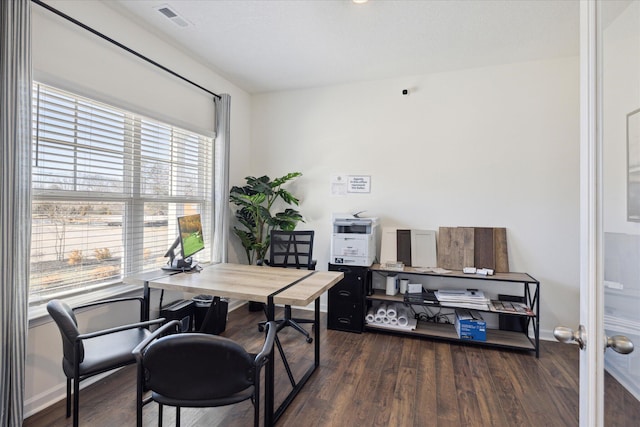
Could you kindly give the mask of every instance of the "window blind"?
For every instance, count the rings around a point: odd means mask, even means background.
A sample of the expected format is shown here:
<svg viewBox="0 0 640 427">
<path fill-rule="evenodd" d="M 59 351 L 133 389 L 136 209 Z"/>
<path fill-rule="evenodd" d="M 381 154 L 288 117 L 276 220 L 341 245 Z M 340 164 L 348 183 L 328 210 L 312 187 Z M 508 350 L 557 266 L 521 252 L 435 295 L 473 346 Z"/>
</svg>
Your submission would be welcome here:
<svg viewBox="0 0 640 427">
<path fill-rule="evenodd" d="M 32 242 L 30 292 L 31 303 L 120 283 L 124 275 L 158 267 L 167 262 L 163 255 L 177 236 L 177 216 L 201 213 L 204 224 L 209 224 L 212 213 L 213 161 L 213 138 L 189 131 L 38 83 L 34 83 L 33 94 Z M 201 261 L 209 260 L 213 230 L 205 230 L 205 250 L 197 255 Z"/>
</svg>

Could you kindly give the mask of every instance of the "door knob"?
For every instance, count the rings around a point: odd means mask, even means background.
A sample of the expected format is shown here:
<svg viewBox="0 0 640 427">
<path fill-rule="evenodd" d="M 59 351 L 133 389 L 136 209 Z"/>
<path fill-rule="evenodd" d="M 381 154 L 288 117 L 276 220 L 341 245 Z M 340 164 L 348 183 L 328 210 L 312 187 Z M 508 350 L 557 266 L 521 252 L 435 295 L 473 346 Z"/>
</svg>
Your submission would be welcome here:
<svg viewBox="0 0 640 427">
<path fill-rule="evenodd" d="M 579 325 L 578 331 L 575 331 L 570 328 L 559 326 L 554 329 L 554 337 L 560 342 L 565 343 L 576 342 L 581 350 L 586 347 L 586 333 L 585 329 L 583 325 Z"/>
<path fill-rule="evenodd" d="M 586 332 L 583 325 L 579 325 L 578 331 L 575 331 L 570 328 L 559 326 L 554 329 L 554 336 L 559 342 L 566 343 L 576 342 L 581 350 L 586 347 Z M 610 337 L 606 337 L 606 348 L 611 348 L 618 353 L 623 354 L 628 354 L 634 351 L 634 346 L 631 340 L 627 337 L 623 335 L 618 335 Z"/>
<path fill-rule="evenodd" d="M 634 351 L 634 346 L 632 342 L 628 337 L 621 335 L 617 335 L 612 337 L 607 337 L 606 347 L 611 348 L 618 353 L 623 354 L 628 354 Z"/>
</svg>

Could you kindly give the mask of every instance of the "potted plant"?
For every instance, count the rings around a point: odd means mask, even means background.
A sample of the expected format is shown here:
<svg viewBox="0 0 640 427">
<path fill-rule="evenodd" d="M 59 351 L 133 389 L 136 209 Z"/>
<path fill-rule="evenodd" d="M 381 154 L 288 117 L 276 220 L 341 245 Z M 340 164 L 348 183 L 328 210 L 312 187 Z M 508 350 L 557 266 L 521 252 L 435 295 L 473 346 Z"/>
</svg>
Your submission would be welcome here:
<svg viewBox="0 0 640 427">
<path fill-rule="evenodd" d="M 257 178 L 249 176 L 245 178 L 247 184 L 241 187 L 235 186 L 230 190 L 230 202 L 238 206 L 235 216 L 242 227 L 234 226 L 234 234 L 239 237 L 246 253 L 249 264 L 261 263 L 264 259 L 270 245 L 270 233 L 272 229 L 293 230 L 299 222 L 304 222 L 300 212 L 290 207 L 278 212 L 271 212 L 276 206 L 276 201 L 280 200 L 288 205 L 299 205 L 299 200 L 283 187 L 284 184 L 302 175 L 300 172 L 294 172 L 272 180 L 267 175 Z"/>
</svg>

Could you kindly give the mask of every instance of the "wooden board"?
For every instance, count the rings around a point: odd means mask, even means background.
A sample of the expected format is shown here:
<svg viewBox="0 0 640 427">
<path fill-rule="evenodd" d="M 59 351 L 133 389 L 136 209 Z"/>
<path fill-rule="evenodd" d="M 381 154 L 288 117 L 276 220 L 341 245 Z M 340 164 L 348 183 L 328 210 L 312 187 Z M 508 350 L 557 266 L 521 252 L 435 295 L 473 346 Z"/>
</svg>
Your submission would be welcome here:
<svg viewBox="0 0 640 427">
<path fill-rule="evenodd" d="M 476 227 L 474 230 L 474 262 L 473 266 L 477 268 L 487 268 L 495 270 L 495 256 L 494 233 L 494 229 L 485 227 Z"/>
<path fill-rule="evenodd" d="M 506 228 L 494 228 L 495 260 L 495 272 L 502 273 L 509 272 L 509 265 L 508 258 L 507 243 Z"/>
<path fill-rule="evenodd" d="M 476 227 L 439 227 L 437 254 L 438 267 L 454 270 L 461 270 L 465 267 L 488 268 L 492 269 L 496 272 L 504 273 L 509 272 L 509 268 L 507 247 L 506 228 Z"/>
<path fill-rule="evenodd" d="M 473 266 L 474 262 L 474 229 L 471 227 L 440 227 L 439 229 L 437 258 L 438 262 L 438 267 L 455 270 L 462 270 L 464 267 Z"/>
<path fill-rule="evenodd" d="M 397 241 L 397 261 L 404 263 L 407 266 L 411 266 L 411 230 L 407 229 L 398 229 L 396 237 Z"/>
</svg>

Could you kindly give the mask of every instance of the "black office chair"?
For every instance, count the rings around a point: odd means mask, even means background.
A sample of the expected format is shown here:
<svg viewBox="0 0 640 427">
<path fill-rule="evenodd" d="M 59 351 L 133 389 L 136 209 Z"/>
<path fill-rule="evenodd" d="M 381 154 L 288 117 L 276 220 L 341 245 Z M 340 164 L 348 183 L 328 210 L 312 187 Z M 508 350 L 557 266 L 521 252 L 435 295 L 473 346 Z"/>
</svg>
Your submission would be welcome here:
<svg viewBox="0 0 640 427">
<path fill-rule="evenodd" d="M 314 270 L 316 266 L 316 261 L 312 259 L 313 251 L 313 247 L 314 231 L 294 231 L 272 230 L 270 236 L 270 256 L 268 264 L 273 267 L 279 267 Z M 291 327 L 298 331 L 305 336 L 308 343 L 311 343 L 313 339 L 308 332 L 299 324 L 304 323 L 314 323 L 314 321 L 309 319 L 293 319 L 291 306 L 285 304 L 284 311 L 284 319 L 277 319 L 278 327 L 278 331 L 285 327 Z M 259 329 L 262 332 L 265 322 L 260 322 Z"/>
<path fill-rule="evenodd" d="M 80 333 L 77 320 L 74 312 L 89 307 L 120 303 L 127 301 L 140 301 L 140 320 L 143 315 L 144 299 L 139 297 L 104 300 L 71 308 L 65 302 L 55 299 L 48 302 L 47 310 L 57 325 L 61 334 L 63 346 L 63 370 L 67 379 L 66 390 L 66 417 L 71 415 L 71 386 L 73 381 L 73 426 L 78 427 L 79 399 L 79 385 L 81 381 L 92 376 L 131 364 L 136 363 L 131 351 L 142 341 L 152 333 L 147 329 L 151 325 L 163 323 L 164 319 L 159 319 L 120 326 L 94 332 Z"/>
<path fill-rule="evenodd" d="M 260 352 L 256 355 L 248 353 L 241 345 L 227 338 L 208 334 L 196 333 L 176 334 L 165 336 L 166 333 L 179 328 L 179 321 L 172 321 L 163 326 L 133 350 L 138 366 L 137 397 L 137 426 L 141 427 L 143 406 L 153 401 L 159 404 L 158 418 L 159 426 L 162 426 L 162 413 L 163 405 L 176 406 L 176 427 L 180 427 L 180 407 L 211 407 L 224 406 L 251 399 L 254 407 L 254 426 L 259 426 L 260 390 L 261 368 L 267 363 L 272 353 L 276 331 L 275 322 L 269 322 L 266 326 L 267 331 L 264 344 Z M 142 397 L 145 390 L 151 390 L 151 396 L 146 399 Z"/>
</svg>

